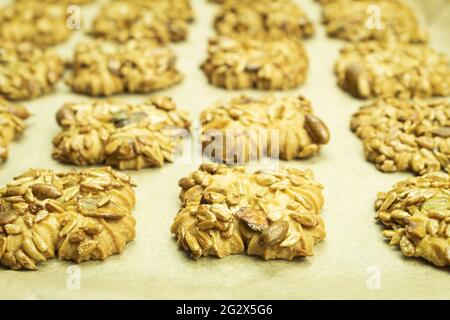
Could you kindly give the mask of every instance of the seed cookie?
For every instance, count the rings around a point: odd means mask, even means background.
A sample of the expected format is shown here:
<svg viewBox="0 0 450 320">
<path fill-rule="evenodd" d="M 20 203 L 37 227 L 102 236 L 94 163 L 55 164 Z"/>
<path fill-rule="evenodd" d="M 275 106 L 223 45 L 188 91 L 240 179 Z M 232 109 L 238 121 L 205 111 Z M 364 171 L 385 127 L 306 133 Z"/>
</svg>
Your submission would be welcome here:
<svg viewBox="0 0 450 320">
<path fill-rule="evenodd" d="M 170 231 L 176 236 L 178 246 L 189 253 L 191 258 L 197 259 L 203 256 L 215 256 L 222 258 L 234 254 L 245 254 L 260 256 L 265 260 L 278 259 L 290 260 L 299 256 L 312 256 L 313 246 L 325 238 L 324 223 L 319 213 L 323 205 L 322 186 L 314 181 L 312 171 L 302 171 L 295 169 L 283 169 L 276 171 L 258 171 L 252 174 L 246 173 L 244 167 L 229 167 L 217 164 L 202 164 L 198 170 L 179 180 L 179 184 L 182 189 L 180 196 L 183 205 L 174 220 Z"/>
<path fill-rule="evenodd" d="M 67 17 L 67 7 L 58 3 L 49 4 L 38 1 L 19 1 L 6 6 L 0 9 L 0 42 L 8 41 L 19 42 L 31 42 L 37 45 L 45 47 L 61 43 L 65 41 L 71 36 L 72 32 L 66 25 Z"/>
<path fill-rule="evenodd" d="M 408 98 L 413 97 L 450 96 L 450 70 L 448 57 L 424 45 L 418 45 L 397 43 L 367 42 L 345 46 L 341 51 L 335 66 L 338 84 L 342 89 L 359 98 L 388 97 Z"/>
<path fill-rule="evenodd" d="M 135 195 L 128 175 L 113 171 L 108 167 L 57 173 L 47 169 L 30 170 L 19 176 L 0 190 L 0 264 L 15 270 L 22 269 L 36 270 L 39 263 L 55 257 L 76 262 L 91 260 L 105 260 L 108 256 L 122 252 L 126 243 L 135 238 L 135 219 L 130 213 L 135 204 Z"/>
<path fill-rule="evenodd" d="M 117 0 L 107 4 L 99 11 L 99 15 L 95 18 L 91 32 L 94 37 L 120 42 L 125 42 L 131 39 L 140 40 L 150 40 L 162 44 L 169 42 L 178 42 L 186 39 L 188 32 L 189 22 L 193 21 L 194 17 L 193 11 L 189 0 L 154 0 L 150 1 L 140 0 L 129 1 Z"/>
<path fill-rule="evenodd" d="M 263 39 L 268 38 L 277 39 L 289 37 L 300 39 L 311 37 L 314 33 L 314 28 L 312 23 L 301 8 L 297 4 L 290 0 L 265 0 L 261 1 L 243 0 L 228 0 L 221 8 L 214 21 L 214 26 L 218 34 L 228 36 L 240 34 Z"/>
<path fill-rule="evenodd" d="M 217 160 L 227 163 L 240 163 L 251 160 L 260 159 L 263 155 L 286 160 L 291 160 L 295 158 L 307 158 L 318 154 L 322 145 L 328 143 L 330 136 L 328 128 L 321 119 L 314 115 L 309 101 L 301 96 L 277 98 L 273 96 L 267 96 L 256 99 L 244 96 L 240 96 L 227 101 L 219 101 L 201 113 L 200 119 L 201 123 L 202 143 L 204 151 Z"/>
<path fill-rule="evenodd" d="M 450 176 L 442 172 L 436 172 L 398 182 L 389 192 L 380 192 L 375 203 L 375 207 L 377 211 L 377 219 L 385 225 L 386 229 L 382 234 L 390 240 L 390 245 L 400 247 L 402 253 L 407 257 L 421 257 L 440 267 L 449 266 L 450 262 Z"/>
<path fill-rule="evenodd" d="M 442 170 L 450 172 L 450 103 L 446 101 L 439 101 L 429 102 L 417 100 L 410 101 L 393 99 L 379 100 L 361 108 L 352 116 L 351 129 L 363 142 L 365 155 L 367 160 L 374 163 L 378 169 L 384 172 L 411 171 L 421 175 L 430 172 Z"/>
<path fill-rule="evenodd" d="M 413 10 L 401 1 L 393 0 L 338 0 L 322 3 L 322 20 L 325 26 L 327 34 L 331 37 L 352 41 L 382 40 L 393 39 L 404 42 L 427 42 L 427 36 L 421 28 L 418 20 Z"/>
<path fill-rule="evenodd" d="M 183 135 L 175 136 L 178 131 L 186 131 L 180 133 L 188 133 L 190 123 L 187 113 L 176 109 L 176 105 L 170 98 L 164 97 L 151 98 L 140 104 L 131 104 L 114 100 L 93 100 L 85 102 L 65 104 L 58 112 L 56 116 L 58 124 L 62 127 L 62 131 L 53 140 L 54 149 L 53 157 L 61 162 L 79 165 L 106 164 L 122 169 L 133 169 L 138 170 L 145 167 L 160 167 L 166 162 L 172 162 L 174 155 L 181 143 Z"/>
<path fill-rule="evenodd" d="M 9 100 L 20 100 L 36 98 L 52 91 L 54 87 L 61 77 L 64 70 L 64 66 L 60 57 L 52 49 L 41 49 L 29 43 L 23 43 L 17 44 L 10 42 L 0 42 L 0 96 Z"/>
<path fill-rule="evenodd" d="M 8 151 L 7 147 L 11 142 L 21 136 L 26 127 L 24 122 L 30 115 L 26 108 L 24 106 L 11 104 L 7 101 L 0 98 L 0 164 L 7 160 L 8 156 Z"/>
<path fill-rule="evenodd" d="M 287 39 L 279 40 L 259 40 L 246 37 L 216 37 L 209 40 L 208 51 L 208 57 L 201 67 L 210 83 L 216 86 L 224 88 L 228 90 L 252 88 L 264 90 L 285 90 L 297 87 L 305 82 L 307 74 L 308 64 L 308 58 L 305 50 L 300 41 Z"/>
<path fill-rule="evenodd" d="M 133 41 L 122 44 L 117 44 L 101 41 L 91 41 L 78 44 L 75 51 L 72 74 L 66 79 L 66 83 L 76 92 L 94 96 L 108 96 L 120 93 L 147 93 L 166 88 L 181 82 L 183 77 L 176 67 L 176 57 L 172 50 L 166 47 L 161 47 L 150 41 Z"/>
</svg>

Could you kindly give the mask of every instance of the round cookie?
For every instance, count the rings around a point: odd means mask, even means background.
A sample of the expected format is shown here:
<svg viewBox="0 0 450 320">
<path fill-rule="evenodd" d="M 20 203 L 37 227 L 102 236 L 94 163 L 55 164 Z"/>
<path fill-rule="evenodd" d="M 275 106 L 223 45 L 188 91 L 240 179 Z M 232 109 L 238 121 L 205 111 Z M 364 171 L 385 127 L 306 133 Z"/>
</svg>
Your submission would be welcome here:
<svg viewBox="0 0 450 320">
<path fill-rule="evenodd" d="M 435 172 L 418 177 L 410 178 L 397 183 L 389 192 L 379 192 L 375 205 L 377 212 L 377 219 L 384 224 L 386 228 L 383 232 L 384 236 L 389 239 L 391 246 L 399 246 L 402 253 L 407 257 L 421 257 L 440 267 L 449 266 L 450 262 L 450 175 L 440 172 Z"/>
<path fill-rule="evenodd" d="M 304 83 L 306 79 L 308 67 L 308 58 L 305 50 L 301 42 L 297 40 L 286 39 L 278 40 L 260 40 L 247 37 L 217 37 L 210 39 L 208 47 L 208 57 L 201 67 L 209 82 L 214 85 L 228 90 L 253 88 L 263 90 L 285 90 L 295 88 Z"/>
<path fill-rule="evenodd" d="M 0 42 L 8 41 L 17 42 L 31 42 L 39 46 L 45 47 L 61 43 L 65 41 L 71 36 L 72 32 L 66 25 L 68 15 L 66 6 L 59 3 L 43 3 L 40 1 L 19 1 L 0 8 Z"/>
<path fill-rule="evenodd" d="M 176 109 L 176 104 L 168 97 L 153 97 L 140 104 L 133 104 L 112 100 L 101 101 L 93 100 L 85 102 L 65 104 L 58 112 L 56 116 L 62 131 L 53 140 L 54 149 L 53 157 L 61 162 L 79 165 L 106 164 L 122 169 L 140 169 L 146 167 L 162 166 L 164 162 L 173 161 L 173 155 L 182 141 L 182 136 L 174 137 L 177 130 L 184 130 L 188 133 L 190 123 L 187 113 Z"/>
<path fill-rule="evenodd" d="M 228 0 L 220 9 L 214 20 L 214 26 L 218 34 L 226 36 L 232 36 L 237 34 L 244 35 L 254 38 L 265 38 L 277 39 L 289 37 L 299 39 L 311 37 L 314 33 L 314 28 L 312 23 L 301 8 L 297 4 L 290 0 L 261 0 L 257 1 L 249 0 Z"/>
<path fill-rule="evenodd" d="M 324 223 L 319 214 L 323 205 L 322 186 L 314 180 L 311 170 L 302 171 L 295 169 L 281 169 L 277 171 L 267 171 L 261 170 L 251 174 L 246 173 L 244 167 L 230 167 L 218 164 L 202 164 L 198 170 L 179 180 L 179 184 L 182 189 L 180 196 L 183 205 L 174 220 L 170 231 L 176 236 L 178 246 L 189 253 L 194 260 L 204 256 L 215 256 L 222 258 L 234 254 L 258 255 L 266 260 L 275 259 L 291 260 L 299 256 L 312 256 L 313 246 L 325 238 Z"/>
<path fill-rule="evenodd" d="M 52 91 L 54 87 L 61 77 L 64 70 L 64 66 L 60 57 L 52 49 L 41 49 L 30 43 L 20 43 L 4 42 L 0 41 L 0 96 L 10 100 L 20 100 L 36 98 Z"/>
<path fill-rule="evenodd" d="M 320 146 L 328 143 L 330 136 L 328 128 L 318 117 L 314 115 L 309 101 L 301 96 L 276 98 L 275 96 L 266 96 L 259 98 L 252 98 L 244 96 L 240 96 L 227 101 L 220 101 L 203 111 L 200 116 L 203 149 L 207 156 L 213 157 L 218 161 L 229 163 L 240 163 L 266 156 L 288 160 L 296 158 L 304 158 L 316 155 L 320 150 Z"/>
<path fill-rule="evenodd" d="M 342 48 L 335 66 L 335 72 L 338 84 L 342 89 L 359 98 L 386 97 L 395 97 L 405 99 L 413 97 L 450 96 L 450 72 L 449 61 L 445 54 L 437 52 L 425 45 L 388 42 L 371 42 L 352 44 Z"/>
<path fill-rule="evenodd" d="M 363 141 L 364 151 L 367 160 L 374 163 L 378 169 L 385 172 L 411 171 L 421 175 L 430 172 L 442 170 L 450 172 L 450 103 L 446 101 L 432 101 L 387 99 L 377 101 L 362 107 L 352 117 L 350 129 Z"/>
<path fill-rule="evenodd" d="M 321 1 L 322 7 L 322 22 L 324 23 L 328 36 L 355 42 L 356 41 L 379 40 L 393 39 L 404 42 L 427 42 L 427 36 L 421 28 L 418 20 L 413 10 L 401 1 L 393 0 L 337 0 L 333 1 Z"/>
<path fill-rule="evenodd" d="M 38 264 L 54 257 L 79 262 L 90 260 L 103 260 L 114 254 L 121 253 L 126 243 L 135 238 L 135 219 L 130 213 L 136 202 L 130 179 L 127 175 L 114 171 L 107 167 L 58 173 L 48 170 L 30 170 L 19 176 L 0 190 L 0 264 L 15 270 L 22 269 L 36 270 Z"/>
<path fill-rule="evenodd" d="M 24 106 L 20 105 L 16 105 L 12 104 L 7 101 L 0 98 L 0 164 L 7 160 L 8 156 L 8 151 L 7 147 L 11 142 L 21 136 L 24 131 L 26 127 L 24 122 L 30 115 L 28 111 Z"/>
<path fill-rule="evenodd" d="M 108 96 L 120 93 L 147 93 L 166 88 L 181 82 L 183 77 L 176 67 L 176 57 L 172 50 L 166 47 L 161 47 L 150 41 L 129 41 L 124 44 L 115 44 L 98 40 L 79 43 L 75 50 L 72 74 L 66 79 L 66 83 L 76 92 L 94 96 Z"/>
</svg>

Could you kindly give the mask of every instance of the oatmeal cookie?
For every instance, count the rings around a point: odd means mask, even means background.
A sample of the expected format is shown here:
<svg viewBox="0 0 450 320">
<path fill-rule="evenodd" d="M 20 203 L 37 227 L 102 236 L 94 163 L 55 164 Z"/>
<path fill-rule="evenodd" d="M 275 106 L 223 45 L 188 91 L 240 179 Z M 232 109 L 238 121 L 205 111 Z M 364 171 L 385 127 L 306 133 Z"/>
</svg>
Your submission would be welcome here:
<svg viewBox="0 0 450 320">
<path fill-rule="evenodd" d="M 137 41 L 133 40 L 123 44 L 117 44 L 98 40 L 79 43 L 75 51 L 72 74 L 66 79 L 66 83 L 76 92 L 94 96 L 108 96 L 119 93 L 147 93 L 166 88 L 181 82 L 183 77 L 176 67 L 176 57 L 172 50 L 158 45 L 150 41 Z"/>
<path fill-rule="evenodd" d="M 63 61 L 52 49 L 41 49 L 30 43 L 23 43 L 17 44 L 10 42 L 0 42 L 0 96 L 9 100 L 20 100 L 36 98 L 52 91 L 54 87 L 62 76 L 64 69 Z"/>
<path fill-rule="evenodd" d="M 21 1 L 6 6 L 0 9 L 0 42 L 6 41 L 21 42 L 31 42 L 40 46 L 49 46 L 64 42 L 71 36 L 72 32 L 66 25 L 68 15 L 67 13 L 66 6 L 58 4 L 46 4 L 39 1 Z"/>
<path fill-rule="evenodd" d="M 321 146 L 328 143 L 330 136 L 328 128 L 321 119 L 314 115 L 309 101 L 302 96 L 277 98 L 273 96 L 267 96 L 257 99 L 244 96 L 240 96 L 227 101 L 219 101 L 201 113 L 201 125 L 202 143 L 204 151 L 217 160 L 227 163 L 240 163 L 254 159 L 260 159 L 263 155 L 288 160 L 296 158 L 306 158 L 318 154 Z"/>
<path fill-rule="evenodd" d="M 305 50 L 301 42 L 297 40 L 286 39 L 280 40 L 260 40 L 243 37 L 217 37 L 210 39 L 208 47 L 208 57 L 201 67 L 210 83 L 216 86 L 224 88 L 228 90 L 239 89 L 254 88 L 264 90 L 285 90 L 297 87 L 305 82 L 307 74 L 308 64 L 308 58 Z"/>
<path fill-rule="evenodd" d="M 7 160 L 8 156 L 8 151 L 7 147 L 11 142 L 21 136 L 26 127 L 24 122 L 30 115 L 25 107 L 21 105 L 16 105 L 12 104 L 7 101 L 0 98 L 0 164 Z"/>
<path fill-rule="evenodd" d="M 122 169 L 140 169 L 146 167 L 162 166 L 164 162 L 171 162 L 182 141 L 183 136 L 175 134 L 188 132 L 190 123 L 187 113 L 176 109 L 176 104 L 168 97 L 154 97 L 140 104 L 133 104 L 112 100 L 103 101 L 93 100 L 85 102 L 65 104 L 56 115 L 57 121 L 63 130 L 53 140 L 54 149 L 53 157 L 61 162 L 79 165 L 106 164 Z"/>
<path fill-rule="evenodd" d="M 180 196 L 183 206 L 176 216 L 170 230 L 176 236 L 178 246 L 189 253 L 192 259 L 196 259 L 205 256 L 217 256 L 221 258 L 234 254 L 258 255 L 266 260 L 281 259 L 291 260 L 299 256 L 312 256 L 313 246 L 325 238 L 325 225 L 319 214 L 323 205 L 322 186 L 314 180 L 312 172 L 293 169 L 281 169 L 277 171 L 267 171 L 261 170 L 251 174 L 246 173 L 244 167 L 228 167 L 222 164 L 202 164 L 198 170 L 179 180 L 179 184 L 182 189 Z"/>
<path fill-rule="evenodd" d="M 340 56 L 335 66 L 338 84 L 342 89 L 359 98 L 388 97 L 408 98 L 413 97 L 450 96 L 450 72 L 449 61 L 445 54 L 437 52 L 425 45 L 388 42 L 371 42 L 352 44 L 341 49 Z"/>
<path fill-rule="evenodd" d="M 389 244 L 393 246 L 399 246 L 403 254 L 407 257 L 421 257 L 440 267 L 450 266 L 450 176 L 442 172 L 436 172 L 417 177 L 410 178 L 396 184 L 389 192 L 379 192 L 375 205 L 377 219 L 383 223 L 387 229 L 382 232 L 384 236 L 390 240 Z"/>
<path fill-rule="evenodd" d="M 219 35 L 232 36 L 238 34 L 264 39 L 268 38 L 277 39 L 289 37 L 301 39 L 311 37 L 314 33 L 314 28 L 312 23 L 301 8 L 297 4 L 290 0 L 261 0 L 257 1 L 249 0 L 228 0 L 221 8 L 214 21 L 214 26 Z"/>
<path fill-rule="evenodd" d="M 400 100 L 391 98 L 377 101 L 362 107 L 352 116 L 351 129 L 363 142 L 365 155 L 368 161 L 375 163 L 378 169 L 385 172 L 406 171 L 411 171 L 421 175 L 430 172 L 442 170 L 450 172 L 450 103 L 446 101 L 438 101 L 428 102 L 420 100 Z"/>
<path fill-rule="evenodd" d="M 107 4 L 101 9 L 99 14 L 94 21 L 91 33 L 94 37 L 121 42 L 125 42 L 131 39 L 140 40 L 150 40 L 162 44 L 169 42 L 178 42 L 186 39 L 188 32 L 188 25 L 194 18 L 193 12 L 189 0 L 138 0 L 132 1 L 120 0 L 116 0 Z"/>
<path fill-rule="evenodd" d="M 30 170 L 19 176 L 0 190 L 0 264 L 15 270 L 22 269 L 36 270 L 39 263 L 55 257 L 76 262 L 91 260 L 105 260 L 108 256 L 122 252 L 126 243 L 135 238 L 135 219 L 130 213 L 135 204 L 135 197 L 130 178 L 107 167 L 58 173 L 49 170 L 37 169 Z"/>
<path fill-rule="evenodd" d="M 401 1 L 395 0 L 337 0 L 323 3 L 322 8 L 322 20 L 329 36 L 354 42 L 355 41 L 380 40 L 393 39 L 404 42 L 427 42 L 427 36 L 421 28 L 418 20 L 413 10 Z"/>
</svg>

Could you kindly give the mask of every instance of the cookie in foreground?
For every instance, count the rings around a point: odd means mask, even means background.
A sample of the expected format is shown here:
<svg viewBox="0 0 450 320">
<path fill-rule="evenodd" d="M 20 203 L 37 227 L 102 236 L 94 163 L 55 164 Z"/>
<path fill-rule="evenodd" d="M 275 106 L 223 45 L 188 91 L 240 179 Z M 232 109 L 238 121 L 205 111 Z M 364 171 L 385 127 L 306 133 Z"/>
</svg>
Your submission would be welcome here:
<svg viewBox="0 0 450 320">
<path fill-rule="evenodd" d="M 169 87 L 181 82 L 183 77 L 176 67 L 176 57 L 172 50 L 149 41 L 129 41 L 123 44 L 117 44 L 105 41 L 98 40 L 79 43 L 76 47 L 72 68 L 72 74 L 66 79 L 66 83 L 76 92 L 92 96 L 108 96 L 121 93 L 149 93 Z"/>
<path fill-rule="evenodd" d="M 29 42 L 17 43 L 6 41 L 0 41 L 0 54 L 1 58 L 0 71 L 0 97 L 10 100 L 25 100 L 35 98 L 51 92 L 62 76 L 64 69 L 63 61 L 52 49 L 42 49 Z"/>
<path fill-rule="evenodd" d="M 420 175 L 435 171 L 444 170 L 450 173 L 450 105 L 448 101 L 401 100 L 390 98 L 376 101 L 360 108 L 352 117 L 350 128 L 363 142 L 365 156 L 367 160 L 374 163 L 378 169 L 384 172 L 411 171 Z"/>
<path fill-rule="evenodd" d="M 327 144 L 330 138 L 329 129 L 322 120 L 313 113 L 310 101 L 301 96 L 297 97 L 292 96 L 278 97 L 267 95 L 260 98 L 241 96 L 233 98 L 228 101 L 218 101 L 202 112 L 200 117 L 201 123 L 202 144 L 205 155 L 213 158 L 217 161 L 228 163 L 241 163 L 262 158 L 264 156 L 289 160 L 296 158 L 307 158 L 318 154 L 322 145 Z"/>
<path fill-rule="evenodd" d="M 442 172 L 435 172 L 418 177 L 414 177 L 398 182 L 389 192 L 380 192 L 375 203 L 376 215 L 377 219 L 383 223 L 386 228 L 383 232 L 384 236 L 389 239 L 389 245 L 398 246 L 405 257 L 421 257 L 440 267 L 449 266 L 450 262 L 450 176 Z"/>
<path fill-rule="evenodd" d="M 418 18 L 412 9 L 402 1 L 394 0 L 336 0 L 334 1 L 321 1 L 322 7 L 322 22 L 324 23 L 328 36 L 355 42 L 355 41 L 382 40 L 393 39 L 394 41 L 409 42 L 426 42 L 428 36 L 421 27 Z"/>
<path fill-rule="evenodd" d="M 8 156 L 8 145 L 13 141 L 20 137 L 26 128 L 25 121 L 30 115 L 28 111 L 24 106 L 20 105 L 13 104 L 7 101 L 0 98 L 0 164 L 7 160 Z"/>
<path fill-rule="evenodd" d="M 208 46 L 208 57 L 201 67 L 209 82 L 214 85 L 228 90 L 253 88 L 263 90 L 285 90 L 295 88 L 304 83 L 307 77 L 308 63 L 307 54 L 301 42 L 293 39 L 271 40 L 262 40 L 239 36 L 227 37 L 222 36 L 210 39 Z"/>
<path fill-rule="evenodd" d="M 182 141 L 183 135 L 175 136 L 180 129 L 189 134 L 190 121 L 188 115 L 185 111 L 177 110 L 175 103 L 169 97 L 154 97 L 138 104 L 132 104 L 116 100 L 92 100 L 76 103 L 67 103 L 57 112 L 56 119 L 62 130 L 53 140 L 54 149 L 53 157 L 61 162 L 80 165 L 106 164 L 122 169 L 133 169 L 138 170 L 145 167 L 160 167 L 166 162 L 173 161 L 174 153 Z"/>
<path fill-rule="evenodd" d="M 323 204 L 322 185 L 315 181 L 310 170 L 303 171 L 291 168 L 269 171 L 261 170 L 251 174 L 245 172 L 245 167 L 228 167 L 222 164 L 202 164 L 198 170 L 179 180 L 179 185 L 182 189 L 180 196 L 182 207 L 177 214 L 171 227 L 171 231 L 176 237 L 178 246 L 189 253 L 191 258 L 197 259 L 203 256 L 215 256 L 222 258 L 234 254 L 244 254 L 260 256 L 265 260 L 276 259 L 291 260 L 296 257 L 313 255 L 313 246 L 322 241 L 326 235 L 323 221 L 319 214 Z"/>
<path fill-rule="evenodd" d="M 240 35 L 246 35 L 253 38 L 270 39 L 292 38 L 301 39 L 312 37 L 314 33 L 314 26 L 304 11 L 294 2 L 290 0 L 261 0 L 257 1 L 249 0 L 227 0 L 216 15 L 214 21 L 214 26 L 218 34 L 227 36 Z"/>
<path fill-rule="evenodd" d="M 122 252 L 126 243 L 135 238 L 135 219 L 130 213 L 135 204 L 133 184 L 128 176 L 106 167 L 100 168 L 59 172 L 42 169 L 32 169 L 16 177 L 0 191 L 0 264 L 15 270 L 22 269 L 36 270 L 38 264 L 54 257 L 79 262 L 90 260 L 103 260 L 112 255 Z"/>
<path fill-rule="evenodd" d="M 450 72 L 449 61 L 445 54 L 436 51 L 426 45 L 420 44 L 408 44 L 396 42 L 379 42 L 371 41 L 348 45 L 341 49 L 340 55 L 335 65 L 335 72 L 338 84 L 341 88 L 357 98 L 394 97 L 405 99 L 413 97 L 422 98 L 436 96 L 450 96 Z"/>
</svg>

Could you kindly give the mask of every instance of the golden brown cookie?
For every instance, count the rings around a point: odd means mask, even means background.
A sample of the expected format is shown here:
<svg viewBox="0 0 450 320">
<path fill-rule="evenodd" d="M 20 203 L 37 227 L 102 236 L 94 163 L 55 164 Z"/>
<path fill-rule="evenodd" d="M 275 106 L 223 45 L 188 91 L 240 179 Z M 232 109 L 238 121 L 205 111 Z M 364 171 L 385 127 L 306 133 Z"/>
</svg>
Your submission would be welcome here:
<svg viewBox="0 0 450 320">
<path fill-rule="evenodd" d="M 23 43 L 17 44 L 10 42 L 0 42 L 0 96 L 10 100 L 20 100 L 36 98 L 52 91 L 54 87 L 61 77 L 64 70 L 64 66 L 60 57 L 52 49 L 41 49 L 30 43 Z"/>
<path fill-rule="evenodd" d="M 338 84 L 342 89 L 359 98 L 386 97 L 408 98 L 413 97 L 450 96 L 450 72 L 449 61 L 445 54 L 437 52 L 425 45 L 406 44 L 393 42 L 372 42 L 367 42 L 349 45 L 341 49 L 340 56 L 336 63 L 335 68 Z"/>
<path fill-rule="evenodd" d="M 330 136 L 328 128 L 321 119 L 314 115 L 309 101 L 302 96 L 277 98 L 273 96 L 265 96 L 258 99 L 244 96 L 240 96 L 227 101 L 219 101 L 201 113 L 201 123 L 202 143 L 205 153 L 219 161 L 227 163 L 240 163 L 261 158 L 263 156 L 291 160 L 295 158 L 306 158 L 318 154 L 321 145 L 328 143 Z"/>
<path fill-rule="evenodd" d="M 208 47 L 208 57 L 201 67 L 210 83 L 216 86 L 230 90 L 252 88 L 264 90 L 285 90 L 297 87 L 305 82 L 308 68 L 308 58 L 305 49 L 300 41 L 287 39 L 279 40 L 259 40 L 246 37 L 217 37 L 210 39 Z"/>
<path fill-rule="evenodd" d="M 220 9 L 214 20 L 214 26 L 218 34 L 226 36 L 245 35 L 254 38 L 266 39 L 264 38 L 279 39 L 289 37 L 298 39 L 311 37 L 314 33 L 314 28 L 312 23 L 301 8 L 291 0 L 260 0 L 256 1 L 250 0 L 228 0 Z"/>
<path fill-rule="evenodd" d="M 399 246 L 403 254 L 408 257 L 421 257 L 440 267 L 450 266 L 450 175 L 440 172 L 435 172 L 418 177 L 410 178 L 397 183 L 389 192 L 379 192 L 375 205 L 377 212 L 377 218 L 387 227 L 383 232 L 384 236 L 389 239 L 392 246 Z"/>
<path fill-rule="evenodd" d="M 12 104 L 7 101 L 0 98 L 0 164 L 7 160 L 8 156 L 8 151 L 7 147 L 11 142 L 21 136 L 26 127 L 24 122 L 30 115 L 26 108 L 21 105 L 16 105 Z"/>
<path fill-rule="evenodd" d="M 364 149 L 367 160 L 374 163 L 378 169 L 385 172 L 406 171 L 411 171 L 421 175 L 430 172 L 442 170 L 450 172 L 450 103 L 446 101 L 439 101 L 429 102 L 418 100 L 407 101 L 409 100 L 388 99 L 378 101 L 362 107 L 352 116 L 351 129 L 363 141 Z"/>
<path fill-rule="evenodd" d="M 183 135 L 174 136 L 178 129 L 188 132 L 190 123 L 187 113 L 176 109 L 176 105 L 170 98 L 164 97 L 151 98 L 140 104 L 131 104 L 114 100 L 93 100 L 85 102 L 65 104 L 57 113 L 56 118 L 62 130 L 53 140 L 54 149 L 53 157 L 61 162 L 79 165 L 102 164 L 104 163 L 122 169 L 140 169 L 146 167 L 162 166 L 166 162 L 173 161 L 174 153 L 181 144 Z"/>
<path fill-rule="evenodd" d="M 114 254 L 121 253 L 126 243 L 135 238 L 135 218 L 130 214 L 135 202 L 135 197 L 129 177 L 107 167 L 58 173 L 48 170 L 30 170 L 19 176 L 0 190 L 0 264 L 15 270 L 22 269 L 36 270 L 39 263 L 55 257 L 78 262 L 90 260 L 103 260 Z"/>
<path fill-rule="evenodd" d="M 147 93 L 166 88 L 181 82 L 183 77 L 176 67 L 176 57 L 172 50 L 166 47 L 162 47 L 150 41 L 137 41 L 133 40 L 123 44 L 117 44 L 101 41 L 91 41 L 78 44 L 75 51 L 72 74 L 66 80 L 67 84 L 76 92 L 94 96 L 108 96 L 119 93 Z"/>
<path fill-rule="evenodd" d="M 353 41 L 381 40 L 392 39 L 404 42 L 427 42 L 427 36 L 421 28 L 418 20 L 413 10 L 403 2 L 396 0 L 335 0 L 322 3 L 322 20 L 325 25 L 326 31 L 329 36 L 346 40 Z"/>
<path fill-rule="evenodd" d="M 251 174 L 246 173 L 244 167 L 229 167 L 217 164 L 202 164 L 198 170 L 179 180 L 181 189 L 180 198 L 183 204 L 171 227 L 171 232 L 176 236 L 178 246 L 189 253 L 192 259 L 196 259 L 205 256 L 215 256 L 222 258 L 234 254 L 258 255 L 266 260 L 281 259 L 291 260 L 299 256 L 312 256 L 313 246 L 325 238 L 324 222 L 319 214 L 323 205 L 322 186 L 314 181 L 312 171 L 302 171 L 295 169 L 281 169 L 277 171 L 267 171 L 261 170 Z"/>
<path fill-rule="evenodd" d="M 189 0 L 136 0 L 132 1 L 122 0 L 116 0 L 106 4 L 99 12 L 93 23 L 91 33 L 94 37 L 121 42 L 125 42 L 131 39 L 140 40 L 150 40 L 162 44 L 172 41 L 177 42 L 185 40 L 187 36 L 189 22 L 193 21 L 194 17 L 193 11 Z"/>
<path fill-rule="evenodd" d="M 20 1 L 8 5 L 4 7 L 0 8 L 0 42 L 6 41 L 21 42 L 31 42 L 40 46 L 51 46 L 66 41 L 71 35 L 72 31 L 67 27 L 66 23 L 68 16 L 67 7 L 63 5 L 55 3 L 50 4 L 37 1 Z"/>
</svg>

